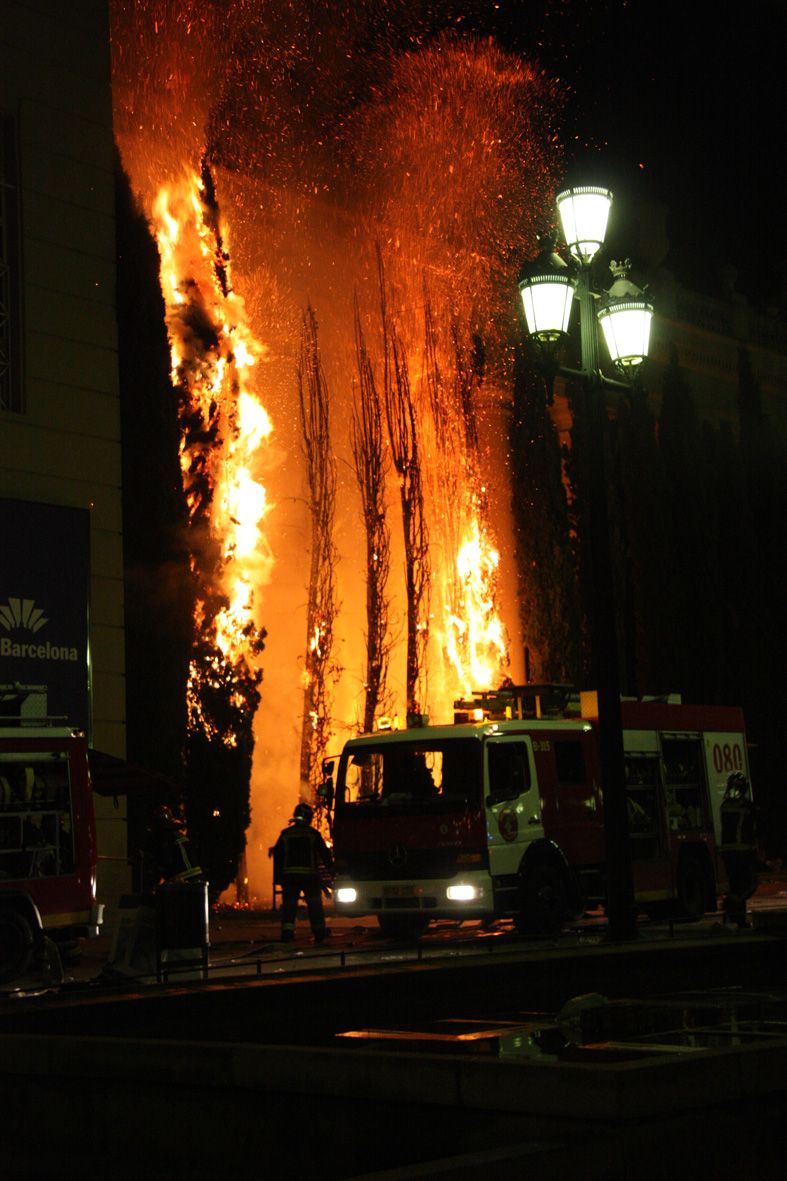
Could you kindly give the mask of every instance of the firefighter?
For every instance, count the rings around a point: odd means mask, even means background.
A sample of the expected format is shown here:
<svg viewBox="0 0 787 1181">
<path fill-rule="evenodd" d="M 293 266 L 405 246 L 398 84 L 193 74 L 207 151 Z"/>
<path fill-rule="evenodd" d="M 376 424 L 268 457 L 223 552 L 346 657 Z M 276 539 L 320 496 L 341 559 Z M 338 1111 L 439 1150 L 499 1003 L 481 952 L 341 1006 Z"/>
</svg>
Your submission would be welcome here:
<svg viewBox="0 0 787 1181">
<path fill-rule="evenodd" d="M 282 887 L 282 911 L 281 942 L 289 942 L 294 939 L 295 923 L 298 902 L 301 894 L 305 896 L 314 943 L 323 943 L 327 933 L 322 898 L 323 883 L 322 874 L 332 875 L 333 866 L 332 856 L 321 834 L 312 826 L 313 810 L 307 803 L 300 803 L 295 807 L 291 822 L 281 833 L 273 849 L 274 867 L 274 881 Z"/>
<path fill-rule="evenodd" d="M 192 863 L 188 838 L 182 824 L 167 805 L 162 805 L 154 809 L 149 820 L 143 852 L 148 888 L 154 888 L 164 882 L 191 881 L 200 877 L 202 869 Z"/>
<path fill-rule="evenodd" d="M 149 813 L 144 836 L 131 858 L 139 876 L 139 895 L 130 895 L 122 913 L 126 921 L 119 922 L 106 964 L 97 979 L 112 981 L 124 976 L 141 977 L 151 976 L 160 972 L 160 958 L 164 949 L 171 955 L 171 942 L 162 943 L 162 915 L 167 914 L 166 936 L 169 941 L 176 925 L 171 916 L 176 913 L 183 922 L 183 907 L 164 907 L 164 895 L 170 883 L 195 882 L 202 878 L 201 867 L 193 864 L 185 826 L 168 805 L 159 805 Z M 186 915 L 190 932 L 193 928 L 193 915 Z"/>
<path fill-rule="evenodd" d="M 721 828 L 721 842 L 719 848 L 725 867 L 728 883 L 728 892 L 724 900 L 725 916 L 740 928 L 749 926 L 746 916 L 746 903 L 757 887 L 756 858 L 755 808 L 749 792 L 749 784 L 741 772 L 733 772 L 729 777 L 720 810 Z"/>
</svg>

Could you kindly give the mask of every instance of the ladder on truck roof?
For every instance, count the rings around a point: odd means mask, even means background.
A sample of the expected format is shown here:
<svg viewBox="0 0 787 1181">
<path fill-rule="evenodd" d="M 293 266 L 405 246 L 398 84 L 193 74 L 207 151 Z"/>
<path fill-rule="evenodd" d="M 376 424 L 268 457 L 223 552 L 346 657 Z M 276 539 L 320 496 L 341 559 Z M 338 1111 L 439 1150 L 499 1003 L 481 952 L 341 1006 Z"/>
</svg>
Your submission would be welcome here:
<svg viewBox="0 0 787 1181">
<path fill-rule="evenodd" d="M 598 718 L 597 694 L 594 690 L 582 691 L 572 684 L 546 683 L 516 685 L 507 683 L 495 690 L 474 691 L 470 697 L 454 700 L 454 720 L 456 724 L 467 722 L 555 718 Z M 674 705 L 681 704 L 681 695 L 676 693 L 635 697 L 621 696 L 621 700 Z"/>
<path fill-rule="evenodd" d="M 520 720 L 526 718 L 559 717 L 581 717 L 580 691 L 574 685 L 553 683 L 518 685 L 506 684 L 495 690 L 474 691 L 471 696 L 454 702 L 454 723 L 491 720 Z"/>
</svg>

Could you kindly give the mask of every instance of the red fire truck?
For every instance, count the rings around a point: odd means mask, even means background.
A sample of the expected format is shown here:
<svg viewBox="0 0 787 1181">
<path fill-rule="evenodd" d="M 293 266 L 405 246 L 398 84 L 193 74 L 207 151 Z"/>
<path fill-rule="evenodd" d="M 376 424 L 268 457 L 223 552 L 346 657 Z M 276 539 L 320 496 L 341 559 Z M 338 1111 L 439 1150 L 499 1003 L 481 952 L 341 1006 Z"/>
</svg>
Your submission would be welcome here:
<svg viewBox="0 0 787 1181">
<path fill-rule="evenodd" d="M 63 945 L 85 935 L 97 934 L 103 908 L 95 900 L 97 855 L 95 822 L 86 737 L 83 733 L 35 722 L 0 726 L 0 982 L 11 982 L 25 974 L 48 937 Z"/>
<path fill-rule="evenodd" d="M 336 868 L 334 905 L 342 915 L 375 915 L 384 933 L 408 938 L 422 933 L 431 919 L 491 919 L 509 916 L 522 933 L 553 932 L 571 915 L 605 903 L 606 857 L 596 694 L 578 694 L 564 686 L 527 686 L 480 694 L 455 706 L 455 724 L 375 733 L 348 740 L 340 758 L 327 766 L 326 797 L 333 800 L 332 830 Z M 727 885 L 718 849 L 720 805 L 730 772 L 749 773 L 743 716 L 739 708 L 684 705 L 672 698 L 622 701 L 628 819 L 636 901 L 643 912 L 666 910 L 694 919 L 716 907 L 718 895 Z"/>
</svg>

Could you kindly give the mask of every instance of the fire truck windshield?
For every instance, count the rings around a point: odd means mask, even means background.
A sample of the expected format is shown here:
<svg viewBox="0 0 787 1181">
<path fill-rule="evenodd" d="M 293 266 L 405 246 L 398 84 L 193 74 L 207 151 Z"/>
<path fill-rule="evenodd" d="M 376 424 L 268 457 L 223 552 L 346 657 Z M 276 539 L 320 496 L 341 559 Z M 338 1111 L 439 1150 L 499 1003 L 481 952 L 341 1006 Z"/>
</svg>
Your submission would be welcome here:
<svg viewBox="0 0 787 1181">
<path fill-rule="evenodd" d="M 482 796 L 481 767 L 481 744 L 475 738 L 408 742 L 399 741 L 350 747 L 345 752 L 340 770 L 336 806 L 368 806 L 376 808 L 403 807 L 410 811 L 456 809 L 480 803 Z"/>
</svg>

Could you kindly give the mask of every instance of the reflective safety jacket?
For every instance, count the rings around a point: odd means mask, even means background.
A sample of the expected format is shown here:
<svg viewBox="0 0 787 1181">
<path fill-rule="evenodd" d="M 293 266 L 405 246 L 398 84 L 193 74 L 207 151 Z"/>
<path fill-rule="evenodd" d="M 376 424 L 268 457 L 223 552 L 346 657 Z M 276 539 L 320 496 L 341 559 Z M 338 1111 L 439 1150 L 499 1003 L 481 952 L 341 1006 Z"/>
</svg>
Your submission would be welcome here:
<svg viewBox="0 0 787 1181">
<path fill-rule="evenodd" d="M 331 854 L 321 834 L 311 826 L 297 821 L 281 832 L 274 849 L 274 880 L 280 882 L 284 876 L 305 875 L 321 876 L 321 868 L 331 874 L 333 866 Z"/>
<path fill-rule="evenodd" d="M 150 888 L 162 882 L 189 881 L 203 876 L 201 866 L 193 864 L 190 844 L 186 835 L 180 828 L 159 826 L 149 832 L 143 852 L 145 859 L 145 866 Z"/>
</svg>

